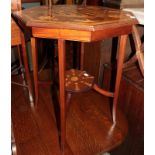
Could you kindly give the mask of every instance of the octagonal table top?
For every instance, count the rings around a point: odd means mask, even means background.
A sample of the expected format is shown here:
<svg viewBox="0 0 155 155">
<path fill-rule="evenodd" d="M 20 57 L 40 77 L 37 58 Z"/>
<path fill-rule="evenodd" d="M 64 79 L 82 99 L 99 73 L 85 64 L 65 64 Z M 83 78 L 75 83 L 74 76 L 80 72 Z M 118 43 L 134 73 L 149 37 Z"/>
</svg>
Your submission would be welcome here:
<svg viewBox="0 0 155 155">
<path fill-rule="evenodd" d="M 137 20 L 133 14 L 125 11 L 108 8 L 97 6 L 92 6 L 72 5 L 53 5 L 51 9 L 47 6 L 40 6 L 27 9 L 20 11 L 13 12 L 13 16 L 24 22 L 26 26 L 31 27 L 41 27 L 45 28 L 66 29 L 81 30 L 92 31 L 101 30 L 108 27 L 112 27 L 117 26 L 115 27 L 127 25 L 132 25 L 137 23 Z"/>
</svg>

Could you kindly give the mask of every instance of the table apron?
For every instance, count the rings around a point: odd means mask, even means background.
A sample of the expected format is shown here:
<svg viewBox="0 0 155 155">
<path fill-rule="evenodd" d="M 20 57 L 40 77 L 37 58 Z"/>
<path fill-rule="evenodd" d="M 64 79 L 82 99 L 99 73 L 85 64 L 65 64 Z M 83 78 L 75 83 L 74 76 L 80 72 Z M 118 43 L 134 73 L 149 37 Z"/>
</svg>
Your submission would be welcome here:
<svg viewBox="0 0 155 155">
<path fill-rule="evenodd" d="M 132 29 L 132 25 L 127 25 L 129 26 L 118 27 L 106 29 L 94 31 L 89 31 L 77 30 L 59 29 L 41 28 L 36 27 L 32 27 L 32 36 L 38 38 L 42 38 L 57 39 L 61 39 L 74 41 L 87 42 L 97 41 L 102 40 L 104 39 L 118 36 L 131 33 Z"/>
<path fill-rule="evenodd" d="M 33 37 L 42 38 L 57 39 L 61 39 L 68 40 L 77 41 L 90 42 L 91 34 L 89 31 L 82 31 L 76 30 L 60 29 L 54 29 L 44 28 L 40 28 L 32 27 L 32 35 Z"/>
</svg>

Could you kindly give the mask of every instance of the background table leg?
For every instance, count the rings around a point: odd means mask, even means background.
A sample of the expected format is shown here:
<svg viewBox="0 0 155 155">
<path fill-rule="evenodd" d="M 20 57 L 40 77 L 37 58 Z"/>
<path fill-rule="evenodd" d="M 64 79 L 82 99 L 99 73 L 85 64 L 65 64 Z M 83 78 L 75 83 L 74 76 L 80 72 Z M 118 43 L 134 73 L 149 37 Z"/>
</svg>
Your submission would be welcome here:
<svg viewBox="0 0 155 155">
<path fill-rule="evenodd" d="M 81 42 L 81 47 L 80 60 L 80 70 L 83 70 L 84 68 L 84 44 L 85 43 Z"/>
</svg>

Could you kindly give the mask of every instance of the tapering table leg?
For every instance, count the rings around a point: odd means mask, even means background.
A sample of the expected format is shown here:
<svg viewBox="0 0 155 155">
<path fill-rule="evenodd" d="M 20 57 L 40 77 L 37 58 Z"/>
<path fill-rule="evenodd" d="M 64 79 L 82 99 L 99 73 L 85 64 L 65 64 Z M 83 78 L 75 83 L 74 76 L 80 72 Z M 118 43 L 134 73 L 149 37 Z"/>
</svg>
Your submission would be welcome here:
<svg viewBox="0 0 155 155">
<path fill-rule="evenodd" d="M 33 70 L 33 74 L 34 84 L 35 98 L 35 107 L 37 105 L 38 101 L 38 61 L 37 60 L 38 56 L 36 46 L 36 38 L 31 37 L 31 50 L 32 56 Z"/>
<path fill-rule="evenodd" d="M 118 99 L 120 85 L 122 74 L 123 65 L 125 53 L 125 49 L 128 35 L 123 35 L 120 37 L 119 50 L 117 64 L 117 72 L 116 76 L 115 89 L 114 93 L 113 106 L 112 111 L 113 119 L 113 123 L 116 123 L 116 110 Z"/>
<path fill-rule="evenodd" d="M 33 92 L 32 85 L 29 69 L 28 62 L 28 58 L 26 50 L 26 47 L 24 34 L 21 30 L 20 36 L 21 34 L 21 41 L 22 53 L 24 65 L 26 78 L 28 86 L 29 95 L 29 99 L 32 107 L 33 105 L 34 107 Z"/>
<path fill-rule="evenodd" d="M 66 140 L 66 113 L 65 96 L 65 40 L 59 39 L 58 42 L 58 49 L 59 65 L 59 85 L 60 101 L 59 99 L 60 103 L 60 117 L 61 125 L 60 129 L 61 135 L 61 151 L 64 152 Z"/>
<path fill-rule="evenodd" d="M 80 70 L 83 70 L 84 68 L 84 46 L 85 46 L 84 42 L 81 42 L 81 46 L 80 57 Z"/>
</svg>

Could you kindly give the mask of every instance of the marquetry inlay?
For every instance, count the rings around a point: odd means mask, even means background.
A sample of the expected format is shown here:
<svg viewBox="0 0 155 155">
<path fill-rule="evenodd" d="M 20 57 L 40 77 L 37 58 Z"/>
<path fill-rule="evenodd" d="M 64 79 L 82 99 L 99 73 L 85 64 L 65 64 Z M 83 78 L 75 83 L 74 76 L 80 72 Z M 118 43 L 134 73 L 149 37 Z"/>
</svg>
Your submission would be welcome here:
<svg viewBox="0 0 155 155">
<path fill-rule="evenodd" d="M 94 77 L 92 76 L 87 73 L 85 72 L 87 71 L 83 71 L 72 69 L 67 71 L 66 70 L 65 81 L 65 86 L 67 91 L 74 92 L 80 92 L 89 90 L 92 86 L 93 85 Z"/>
<path fill-rule="evenodd" d="M 45 27 L 54 28 L 77 29 L 76 30 L 80 29 L 81 30 L 88 30 L 92 31 L 102 29 L 103 25 L 105 26 L 109 26 L 109 23 L 112 27 L 115 23 L 117 25 L 121 25 L 127 23 L 129 24 L 130 22 L 133 23 L 133 18 L 135 18 L 131 13 L 120 10 L 101 7 L 88 6 L 78 5 L 54 5 L 50 8 L 47 6 L 42 6 L 30 8 L 17 13 L 18 15 L 22 17 L 27 26 Z"/>
</svg>

